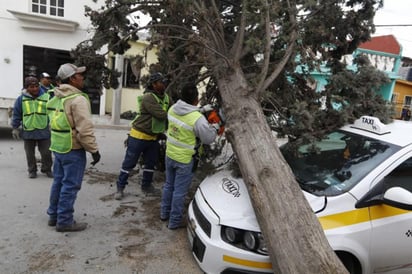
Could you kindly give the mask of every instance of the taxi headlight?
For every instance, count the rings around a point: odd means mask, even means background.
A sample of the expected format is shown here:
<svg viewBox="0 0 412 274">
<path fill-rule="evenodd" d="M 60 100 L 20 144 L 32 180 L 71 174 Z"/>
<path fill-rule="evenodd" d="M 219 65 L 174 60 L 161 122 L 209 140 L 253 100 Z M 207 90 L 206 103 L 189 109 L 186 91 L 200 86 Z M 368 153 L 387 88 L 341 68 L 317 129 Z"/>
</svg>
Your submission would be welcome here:
<svg viewBox="0 0 412 274">
<path fill-rule="evenodd" d="M 261 233 L 259 232 L 249 231 L 227 226 L 222 226 L 221 234 L 222 240 L 238 248 L 250 251 L 259 254 L 268 255 L 266 244 Z"/>
<path fill-rule="evenodd" d="M 251 250 L 256 250 L 258 246 L 259 240 L 255 232 L 247 231 L 244 234 L 243 241 L 246 247 Z"/>
<path fill-rule="evenodd" d="M 231 243 L 238 243 L 242 238 L 242 232 L 239 230 L 231 227 L 227 227 L 224 229 L 224 233 L 227 240 Z"/>
</svg>

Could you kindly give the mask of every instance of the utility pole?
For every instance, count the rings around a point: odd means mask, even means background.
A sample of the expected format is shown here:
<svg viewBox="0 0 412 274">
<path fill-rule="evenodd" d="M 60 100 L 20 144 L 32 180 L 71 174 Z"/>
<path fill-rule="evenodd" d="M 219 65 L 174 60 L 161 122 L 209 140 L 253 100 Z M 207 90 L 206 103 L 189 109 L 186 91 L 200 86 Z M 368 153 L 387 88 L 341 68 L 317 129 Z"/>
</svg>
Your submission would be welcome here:
<svg viewBox="0 0 412 274">
<path fill-rule="evenodd" d="M 115 59 L 115 70 L 119 72 L 120 72 L 120 77 L 119 75 L 118 80 L 119 84 L 117 88 L 113 90 L 113 94 L 112 111 L 111 123 L 114 125 L 119 125 L 120 123 L 121 100 L 121 96 L 123 73 L 124 58 L 121 54 L 116 54 Z"/>
</svg>

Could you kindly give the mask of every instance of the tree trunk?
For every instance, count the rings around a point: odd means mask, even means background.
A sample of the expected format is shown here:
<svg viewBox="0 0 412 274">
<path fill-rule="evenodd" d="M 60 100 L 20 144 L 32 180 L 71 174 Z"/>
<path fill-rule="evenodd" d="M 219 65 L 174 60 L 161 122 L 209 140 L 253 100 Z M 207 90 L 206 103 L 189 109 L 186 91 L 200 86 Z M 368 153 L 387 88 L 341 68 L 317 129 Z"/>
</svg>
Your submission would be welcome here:
<svg viewBox="0 0 412 274">
<path fill-rule="evenodd" d="M 241 71 L 237 70 L 227 78 L 220 77 L 219 88 L 227 121 L 226 126 L 226 134 L 237 156 L 243 178 L 247 186 L 257 218 L 268 247 L 274 272 L 279 273 L 311 273 L 315 274 L 348 273 L 330 246 L 318 220 L 304 196 L 289 167 L 279 150 L 261 108 L 260 104 L 248 90 L 247 84 Z"/>
</svg>

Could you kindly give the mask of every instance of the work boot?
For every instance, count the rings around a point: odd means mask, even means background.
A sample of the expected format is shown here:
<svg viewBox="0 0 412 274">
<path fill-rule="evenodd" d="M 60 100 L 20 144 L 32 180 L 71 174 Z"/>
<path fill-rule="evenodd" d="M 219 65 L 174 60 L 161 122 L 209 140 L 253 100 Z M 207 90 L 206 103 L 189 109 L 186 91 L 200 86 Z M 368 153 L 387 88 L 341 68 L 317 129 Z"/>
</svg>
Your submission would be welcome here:
<svg viewBox="0 0 412 274">
<path fill-rule="evenodd" d="M 152 185 L 148 186 L 150 187 L 142 187 L 142 192 L 147 196 L 160 197 L 161 195 L 161 190 L 160 190 L 156 188 Z"/>
<path fill-rule="evenodd" d="M 43 170 L 42 168 L 41 172 L 45 174 L 47 177 L 52 178 L 53 178 L 53 174 L 51 170 Z"/>
<path fill-rule="evenodd" d="M 122 189 L 120 189 L 115 193 L 114 198 L 116 200 L 122 200 L 124 196 L 124 190 Z"/>
<path fill-rule="evenodd" d="M 87 223 L 79 223 L 73 222 L 73 224 L 66 226 L 62 226 L 56 225 L 56 231 L 59 232 L 76 232 L 85 230 L 87 227 Z"/>
<path fill-rule="evenodd" d="M 32 172 L 30 172 L 28 176 L 30 178 L 36 178 L 37 177 L 37 173 L 34 171 Z"/>
<path fill-rule="evenodd" d="M 182 223 L 179 224 L 174 226 L 167 225 L 167 228 L 170 230 L 175 230 L 183 228 L 186 228 L 187 224 L 182 222 Z"/>
<path fill-rule="evenodd" d="M 57 222 L 57 220 L 55 219 L 49 219 L 48 222 L 48 226 L 53 226 L 51 227 L 56 226 Z"/>
</svg>

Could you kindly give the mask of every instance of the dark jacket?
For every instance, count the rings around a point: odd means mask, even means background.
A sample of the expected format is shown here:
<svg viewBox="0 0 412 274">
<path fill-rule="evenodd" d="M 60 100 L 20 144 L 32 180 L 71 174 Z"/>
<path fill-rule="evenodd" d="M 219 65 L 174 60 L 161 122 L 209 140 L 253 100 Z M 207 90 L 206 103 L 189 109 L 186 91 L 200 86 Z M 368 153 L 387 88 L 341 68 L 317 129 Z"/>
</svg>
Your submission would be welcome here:
<svg viewBox="0 0 412 274">
<path fill-rule="evenodd" d="M 167 121 L 167 111 L 163 110 L 161 106 L 154 97 L 151 93 L 153 91 L 145 91 L 142 101 L 141 106 L 140 114 L 137 118 L 132 124 L 133 128 L 141 132 L 151 135 L 157 135 L 152 132 L 152 116 L 158 119 Z M 155 93 L 161 100 L 165 96 L 160 96 Z M 173 104 L 169 101 L 169 107 Z"/>
</svg>

